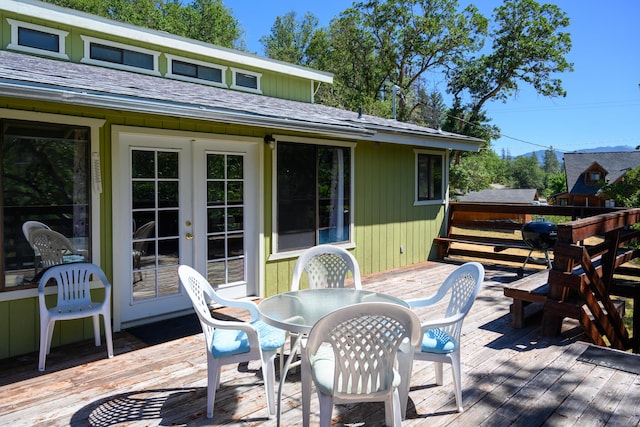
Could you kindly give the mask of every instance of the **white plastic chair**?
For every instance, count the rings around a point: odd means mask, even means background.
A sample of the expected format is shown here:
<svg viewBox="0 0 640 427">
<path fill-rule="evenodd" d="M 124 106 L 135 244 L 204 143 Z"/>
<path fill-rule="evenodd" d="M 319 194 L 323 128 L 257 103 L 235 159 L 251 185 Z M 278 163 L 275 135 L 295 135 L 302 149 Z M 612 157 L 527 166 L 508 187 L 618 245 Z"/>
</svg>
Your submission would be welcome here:
<svg viewBox="0 0 640 427">
<path fill-rule="evenodd" d="M 22 230 L 25 238 L 34 251 L 34 274 L 37 274 L 38 270 L 38 261 L 37 259 L 39 255 L 39 251 L 31 244 L 30 238 L 30 234 L 33 230 L 40 229 L 50 229 L 50 227 L 43 223 L 38 221 L 25 221 L 22 226 Z"/>
<path fill-rule="evenodd" d="M 108 357 L 113 358 L 113 349 L 110 312 L 111 308 L 111 285 L 104 273 L 98 266 L 90 263 L 75 263 L 59 265 L 51 267 L 44 271 L 39 283 L 38 291 L 40 311 L 40 339 L 39 370 L 44 372 L 46 355 L 50 353 L 50 348 L 56 320 L 65 320 L 92 317 L 93 321 L 95 345 L 100 347 L 101 343 L 99 316 L 103 316 L 105 335 L 107 346 Z M 57 284 L 57 304 L 52 307 L 47 307 L 44 289 L 49 279 L 54 279 Z M 92 301 L 90 293 L 90 280 L 92 276 L 100 280 L 104 288 L 104 299 L 100 301 Z"/>
<path fill-rule="evenodd" d="M 361 289 L 361 278 L 358 264 L 354 256 L 346 250 L 340 247 L 332 245 L 318 245 L 308 249 L 300 255 L 294 267 L 291 288 L 292 291 L 299 290 L 301 277 L 305 271 L 307 274 L 309 288 L 326 288 L 345 287 L 345 283 L 348 273 L 351 272 L 354 286 L 357 289 Z"/>
<path fill-rule="evenodd" d="M 461 383 L 460 350 L 461 345 L 460 340 L 462 325 L 465 317 L 470 310 L 478 294 L 484 279 L 484 269 L 482 265 L 476 262 L 469 262 L 458 267 L 447 277 L 437 292 L 428 298 L 407 300 L 411 308 L 430 306 L 443 299 L 447 295 L 451 295 L 444 317 L 439 319 L 432 319 L 422 322 L 422 341 L 420 347 L 415 350 L 412 360 L 430 361 L 435 363 L 436 385 L 443 385 L 443 363 L 451 364 L 455 393 L 457 412 L 463 412 Z M 403 384 L 400 390 L 403 414 L 404 418 L 408 400 L 409 384 Z M 410 370 L 402 373 L 403 377 L 412 375 Z M 411 369 L 406 366 L 401 366 L 401 369 Z"/>
<path fill-rule="evenodd" d="M 71 242 L 63 235 L 55 231 L 48 229 L 35 229 L 30 232 L 29 239 L 31 246 L 39 251 L 43 268 L 47 268 L 56 265 L 62 264 L 66 262 L 84 261 L 84 257 L 76 250 Z"/>
<path fill-rule="evenodd" d="M 385 420 L 387 425 L 401 426 L 400 400 L 397 388 L 402 381 L 398 371 L 394 369 L 398 348 L 404 343 L 411 349 L 418 345 L 421 337 L 420 322 L 417 316 L 409 309 L 399 305 L 388 303 L 360 303 L 336 310 L 325 316 L 316 323 L 309 334 L 306 345 L 303 349 L 302 372 L 303 425 L 308 427 L 310 419 L 310 393 L 312 380 L 315 385 L 320 402 L 320 426 L 330 426 L 333 407 L 333 403 L 374 402 L 385 402 Z"/>
<path fill-rule="evenodd" d="M 208 377 L 207 394 L 207 417 L 212 419 L 216 391 L 219 387 L 221 365 L 261 360 L 268 412 L 271 419 L 275 414 L 274 384 L 275 380 L 274 358 L 285 341 L 285 331 L 269 326 L 260 320 L 257 305 L 251 301 L 229 300 L 218 295 L 204 277 L 190 266 L 181 265 L 178 270 L 180 281 L 183 287 L 187 292 L 203 329 L 207 354 Z M 230 307 L 244 308 L 251 313 L 251 322 L 231 321 L 225 321 L 213 318 L 208 305 L 213 302 Z"/>
<path fill-rule="evenodd" d="M 308 280 L 308 285 L 310 289 L 319 288 L 344 288 L 348 274 L 351 273 L 354 289 L 362 289 L 360 270 L 356 259 L 351 253 L 340 247 L 326 244 L 312 247 L 306 250 L 300 255 L 295 264 L 292 278 L 291 291 L 296 291 L 300 289 L 300 281 L 305 272 Z M 289 357 L 293 358 L 297 353 L 294 343 L 297 335 L 293 333 L 288 333 L 291 337 L 290 341 L 290 345 L 292 353 Z M 300 366 L 300 361 L 296 361 L 290 365 L 290 367 Z M 280 372 L 283 372 L 283 358 L 280 359 Z"/>
</svg>

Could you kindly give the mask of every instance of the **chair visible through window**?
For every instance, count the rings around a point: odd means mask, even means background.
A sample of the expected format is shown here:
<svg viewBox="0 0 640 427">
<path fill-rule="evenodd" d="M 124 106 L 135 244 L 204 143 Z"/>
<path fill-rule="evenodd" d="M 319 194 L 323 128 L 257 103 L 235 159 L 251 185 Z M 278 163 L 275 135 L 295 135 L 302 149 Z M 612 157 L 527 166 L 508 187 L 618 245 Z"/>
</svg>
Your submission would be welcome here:
<svg viewBox="0 0 640 427">
<path fill-rule="evenodd" d="M 404 342 L 407 348 L 412 349 L 420 342 L 420 321 L 414 312 L 404 306 L 388 303 L 361 303 L 335 310 L 318 321 L 309 333 L 307 342 L 303 349 L 302 364 L 302 373 L 303 425 L 308 427 L 310 419 L 310 401 L 311 381 L 315 384 L 320 403 L 320 426 L 331 426 L 332 411 L 334 403 L 385 402 L 385 420 L 387 425 L 401 426 L 400 398 L 397 389 L 401 382 L 409 379 L 401 379 L 399 371 L 395 370 L 397 351 Z"/>
<path fill-rule="evenodd" d="M 435 362 L 436 380 L 437 385 L 443 385 L 443 363 L 451 364 L 456 402 L 458 412 L 463 412 L 461 381 L 460 350 L 461 344 L 460 340 L 463 321 L 470 310 L 478 294 L 484 279 L 484 269 L 482 265 L 476 262 L 468 262 L 455 269 L 445 280 L 436 293 L 429 297 L 414 299 L 407 301 L 412 308 L 432 306 L 449 294 L 449 301 L 443 318 L 431 318 L 422 322 L 422 339 L 420 347 L 414 353 L 413 360 Z M 403 384 L 400 389 L 400 393 L 402 404 L 402 410 L 405 412 L 408 400 L 409 384 Z M 411 377 L 410 366 L 400 366 L 404 370 L 402 376 Z"/>
<path fill-rule="evenodd" d="M 178 270 L 180 282 L 190 298 L 203 330 L 207 355 L 208 378 L 207 387 L 207 417 L 212 419 L 214 412 L 214 404 L 216 391 L 219 386 L 221 365 L 261 360 L 268 412 L 270 417 L 275 416 L 275 405 L 274 392 L 275 374 L 274 361 L 275 357 L 285 342 L 285 331 L 269 326 L 260 320 L 257 305 L 251 301 L 229 300 L 218 295 L 204 277 L 190 266 L 181 265 Z M 251 315 L 251 322 L 220 320 L 212 317 L 209 306 L 210 303 L 217 303 L 224 306 L 240 308 L 248 310 Z"/>
<path fill-rule="evenodd" d="M 113 357 L 113 349 L 110 312 L 111 308 L 111 284 L 106 278 L 104 273 L 98 266 L 88 263 L 72 263 L 53 266 L 45 270 L 39 282 L 38 292 L 40 313 L 40 337 L 39 370 L 44 372 L 46 355 L 49 354 L 54 330 L 55 322 L 59 320 L 68 320 L 92 317 L 93 321 L 95 346 L 101 346 L 101 340 L 99 318 L 101 314 L 103 318 L 108 357 Z M 57 304 L 49 308 L 46 303 L 45 286 L 51 280 L 55 280 L 57 287 Z M 101 281 L 104 288 L 104 298 L 100 301 L 93 301 L 91 297 L 90 282 L 92 277 Z"/>
<path fill-rule="evenodd" d="M 79 253 L 74 247 L 70 240 L 63 235 L 55 231 L 48 229 L 35 229 L 29 233 L 29 239 L 31 246 L 39 252 L 41 259 L 41 264 L 44 269 L 55 265 L 59 265 L 64 263 L 85 261 L 84 256 Z"/>
<path fill-rule="evenodd" d="M 50 229 L 50 227 L 42 222 L 30 220 L 23 223 L 22 228 L 23 233 L 27 241 L 32 248 L 34 252 L 34 274 L 37 274 L 38 270 L 39 258 L 40 255 L 38 250 L 31 244 L 30 235 L 33 230 L 40 229 Z"/>
</svg>

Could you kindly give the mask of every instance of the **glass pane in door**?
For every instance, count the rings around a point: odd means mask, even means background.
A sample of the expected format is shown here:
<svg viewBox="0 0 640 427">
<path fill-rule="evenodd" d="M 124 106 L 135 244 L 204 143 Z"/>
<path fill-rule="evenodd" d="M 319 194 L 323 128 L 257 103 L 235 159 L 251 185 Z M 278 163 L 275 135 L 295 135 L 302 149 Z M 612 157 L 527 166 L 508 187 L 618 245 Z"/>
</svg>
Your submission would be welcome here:
<svg viewBox="0 0 640 427">
<path fill-rule="evenodd" d="M 246 281 L 244 235 L 244 157 L 240 155 L 234 155 L 222 153 L 207 153 L 207 175 L 206 179 L 207 203 L 207 270 L 208 280 L 215 286 Z"/>
<path fill-rule="evenodd" d="M 179 293 L 177 270 L 179 263 L 179 153 L 171 151 L 132 149 L 131 180 L 132 208 L 130 220 L 133 228 L 132 249 L 132 266 L 133 300 L 137 301 Z"/>
</svg>

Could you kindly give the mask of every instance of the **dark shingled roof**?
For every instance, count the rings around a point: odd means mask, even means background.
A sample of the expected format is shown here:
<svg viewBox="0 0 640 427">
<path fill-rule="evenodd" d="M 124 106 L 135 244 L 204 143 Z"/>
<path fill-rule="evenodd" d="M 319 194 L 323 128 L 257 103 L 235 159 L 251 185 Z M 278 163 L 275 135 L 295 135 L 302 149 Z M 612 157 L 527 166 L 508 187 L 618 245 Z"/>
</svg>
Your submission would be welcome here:
<svg viewBox="0 0 640 427">
<path fill-rule="evenodd" d="M 627 152 L 600 152 L 578 153 L 564 153 L 564 159 L 565 171 L 569 193 L 573 194 L 588 195 L 595 195 L 599 189 L 585 183 L 585 176 L 584 172 L 596 163 L 607 172 L 604 178 L 606 182 L 613 183 L 617 181 L 629 171 L 640 165 L 640 151 L 629 151 Z"/>
<path fill-rule="evenodd" d="M 211 115 L 217 112 L 251 123 L 252 118 L 267 124 L 273 122 L 272 128 L 278 129 L 276 123 L 288 123 L 290 130 L 307 125 L 331 126 L 362 137 L 371 136 L 379 132 L 389 132 L 414 138 L 427 138 L 434 142 L 467 144 L 476 148 L 481 141 L 475 138 L 441 131 L 409 123 L 367 115 L 358 117 L 358 113 L 312 103 L 298 102 L 238 91 L 102 67 L 45 58 L 8 51 L 0 51 L 0 87 L 27 90 L 36 93 L 53 93 L 65 102 L 74 103 L 93 95 L 94 100 L 102 96 L 109 99 L 126 101 L 128 105 L 136 105 L 137 111 L 153 105 L 172 107 L 197 115 L 202 111 L 202 118 L 211 119 Z"/>
<path fill-rule="evenodd" d="M 522 203 L 531 204 L 534 200 L 538 200 L 537 191 L 536 189 L 485 189 L 487 190 L 474 191 L 470 192 L 463 196 L 458 197 L 461 202 L 480 202 L 503 203 Z"/>
</svg>

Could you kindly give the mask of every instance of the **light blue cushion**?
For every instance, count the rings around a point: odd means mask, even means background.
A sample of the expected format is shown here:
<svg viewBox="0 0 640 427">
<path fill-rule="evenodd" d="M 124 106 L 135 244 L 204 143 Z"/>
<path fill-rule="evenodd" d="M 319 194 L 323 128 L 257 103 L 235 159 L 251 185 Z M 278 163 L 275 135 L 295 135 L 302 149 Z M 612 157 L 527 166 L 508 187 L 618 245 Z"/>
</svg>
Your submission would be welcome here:
<svg viewBox="0 0 640 427">
<path fill-rule="evenodd" d="M 285 343 L 286 335 L 284 330 L 276 328 L 267 324 L 260 320 L 257 320 L 251 323 L 256 329 L 258 334 L 262 350 L 265 351 L 272 351 L 278 349 Z"/>
<path fill-rule="evenodd" d="M 441 329 L 439 328 L 426 330 L 423 336 L 421 351 L 425 352 L 440 353 L 448 353 L 453 351 L 457 348 L 457 344 L 454 339 Z"/>
<path fill-rule="evenodd" d="M 212 345 L 212 353 L 214 358 L 219 358 L 249 352 L 250 348 L 246 333 L 243 331 L 236 330 L 216 329 L 214 333 Z M 266 351 L 274 350 L 282 346 L 285 341 L 285 331 L 270 326 L 259 320 L 250 323 L 256 328 L 262 349 Z"/>
<path fill-rule="evenodd" d="M 214 358 L 219 358 L 247 352 L 250 351 L 249 341 L 245 332 L 237 330 L 217 329 L 214 332 L 212 346 L 212 353 Z"/>
</svg>

